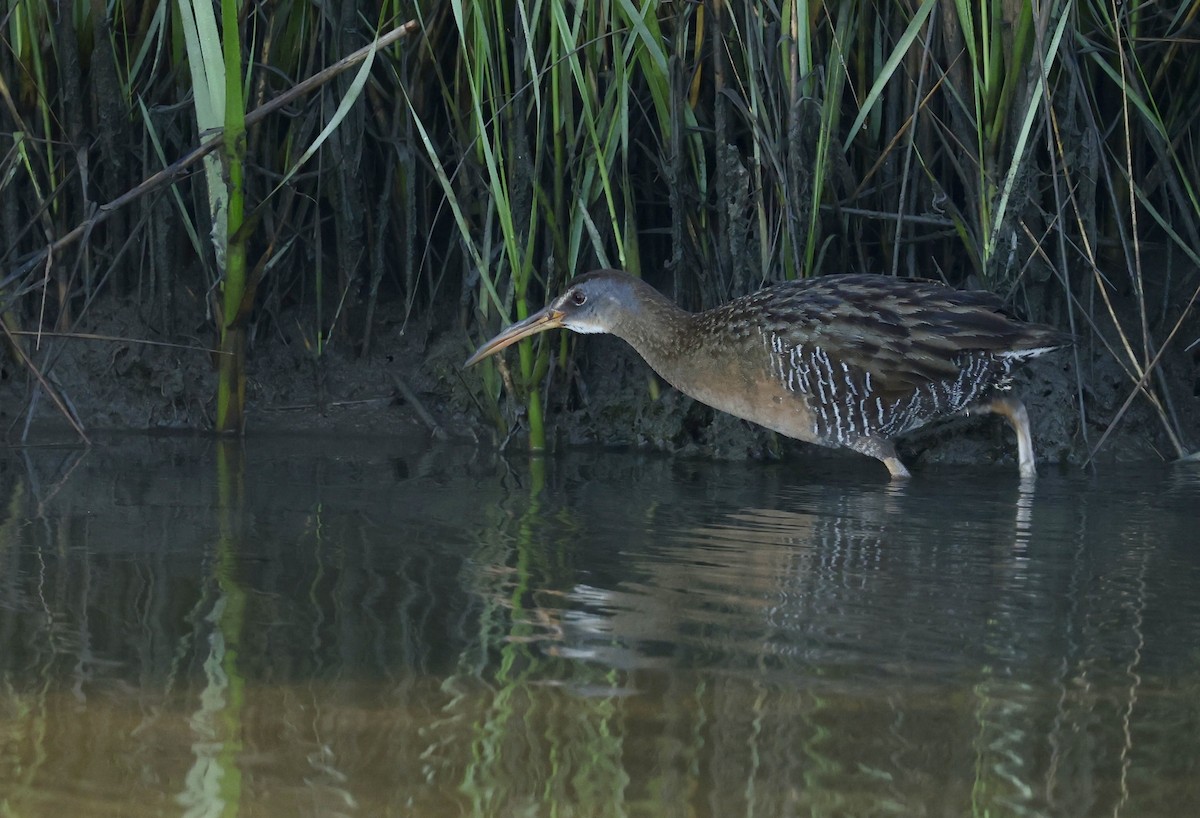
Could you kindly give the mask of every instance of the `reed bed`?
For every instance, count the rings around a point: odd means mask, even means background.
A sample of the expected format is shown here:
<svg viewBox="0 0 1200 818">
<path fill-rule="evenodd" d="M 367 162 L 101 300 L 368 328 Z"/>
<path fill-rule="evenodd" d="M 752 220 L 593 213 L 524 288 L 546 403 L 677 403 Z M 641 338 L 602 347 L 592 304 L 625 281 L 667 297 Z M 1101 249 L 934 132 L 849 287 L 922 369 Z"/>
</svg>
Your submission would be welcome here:
<svg viewBox="0 0 1200 818">
<path fill-rule="evenodd" d="M 146 322 L 141 337 L 177 342 L 201 315 L 212 329 L 216 428 L 241 429 L 248 326 L 268 324 L 288 304 L 312 305 L 304 341 L 318 367 L 331 343 L 370 355 L 380 301 L 400 301 L 409 313 L 456 317 L 464 352 L 504 322 L 526 316 L 577 272 L 608 265 L 645 275 L 694 308 L 712 305 L 770 280 L 848 270 L 917 275 L 995 289 L 1029 317 L 1068 325 L 1079 339 L 1079 412 L 1085 412 L 1085 358 L 1105 347 L 1126 374 L 1128 401 L 1149 401 L 1178 456 L 1187 450 L 1161 366 L 1165 353 L 1193 342 L 1200 261 L 1200 26 L 1200 1 L 1148 4 L 1062 0 L 935 0 L 738 3 L 563 0 L 257 4 L 203 0 L 95 3 L 7 0 L 0 23 L 0 321 L 12 367 L 28 374 L 31 397 L 43 393 L 71 417 L 70 385 L 52 376 L 57 354 L 87 315 L 132 299 Z M 507 390 L 522 402 L 531 448 L 543 448 L 547 374 L 570 359 L 568 336 L 555 333 L 523 342 L 513 371 L 487 364 L 473 391 L 501 432 L 512 420 L 500 396 Z"/>
</svg>

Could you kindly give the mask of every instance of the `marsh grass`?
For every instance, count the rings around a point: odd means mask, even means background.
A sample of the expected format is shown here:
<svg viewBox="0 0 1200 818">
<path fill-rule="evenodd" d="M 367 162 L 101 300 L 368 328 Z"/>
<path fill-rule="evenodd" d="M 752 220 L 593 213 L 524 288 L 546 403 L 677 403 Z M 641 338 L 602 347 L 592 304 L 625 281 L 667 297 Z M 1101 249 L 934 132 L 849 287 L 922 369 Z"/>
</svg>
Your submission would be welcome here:
<svg viewBox="0 0 1200 818">
<path fill-rule="evenodd" d="M 1080 413 L 1086 412 L 1089 349 L 1106 346 L 1125 374 L 1128 399 L 1152 406 L 1176 455 L 1186 450 L 1162 367 L 1165 353 L 1193 341 L 1200 244 L 1196 111 L 1200 109 L 1200 50 L 1195 47 L 1199 2 L 1144 4 L 1050 0 L 723 3 L 541 0 L 443 3 L 221 4 L 220 25 L 209 3 L 116 2 L 101 20 L 94 4 L 10 0 L 0 21 L 0 231 L 0 305 L 18 366 L 30 373 L 31 395 L 52 390 L 55 350 L 86 312 L 130 296 L 168 339 L 202 311 L 227 362 L 252 344 L 237 328 L 284 332 L 275 322 L 287 305 L 310 305 L 299 332 L 319 371 L 331 346 L 369 354 L 380 299 L 399 299 L 408 314 L 458 315 L 464 349 L 538 308 L 576 272 L 613 265 L 647 276 L 691 307 L 710 306 L 769 280 L 845 270 L 917 275 L 996 289 L 1028 316 L 1068 325 L 1079 339 Z M 533 449 L 546 446 L 543 415 L 550 392 L 571 383 L 569 337 L 551 333 L 523 342 L 510 371 L 489 363 L 467 377 L 475 399 L 505 437 L 514 419 L 502 395 L 514 393 Z M 218 426 L 240 426 L 239 363 L 218 377 Z M 372 39 L 411 19 L 421 36 L 371 48 Z M 321 70 L 366 47 L 358 70 L 330 77 Z M 194 171 L 209 139 L 219 144 L 201 175 Z"/>
</svg>

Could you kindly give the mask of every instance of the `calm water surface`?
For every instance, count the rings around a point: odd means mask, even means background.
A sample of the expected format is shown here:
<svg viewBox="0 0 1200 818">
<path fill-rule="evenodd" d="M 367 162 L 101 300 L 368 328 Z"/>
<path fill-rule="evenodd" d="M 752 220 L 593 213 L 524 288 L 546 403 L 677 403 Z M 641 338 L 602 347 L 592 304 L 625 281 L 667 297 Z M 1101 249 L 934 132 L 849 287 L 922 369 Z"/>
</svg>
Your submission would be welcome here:
<svg viewBox="0 0 1200 818">
<path fill-rule="evenodd" d="M 474 449 L 364 440 L 260 439 L 224 448 L 208 440 L 127 438 L 91 448 L 0 450 L 0 816 L 963 816 L 1185 816 L 1200 814 L 1200 470 L 1165 466 L 1044 474 L 1034 491 L 1022 490 L 1011 468 L 925 470 L 903 488 L 889 485 L 877 465 L 725 464 L 629 454 L 571 453 L 536 466 Z"/>
</svg>

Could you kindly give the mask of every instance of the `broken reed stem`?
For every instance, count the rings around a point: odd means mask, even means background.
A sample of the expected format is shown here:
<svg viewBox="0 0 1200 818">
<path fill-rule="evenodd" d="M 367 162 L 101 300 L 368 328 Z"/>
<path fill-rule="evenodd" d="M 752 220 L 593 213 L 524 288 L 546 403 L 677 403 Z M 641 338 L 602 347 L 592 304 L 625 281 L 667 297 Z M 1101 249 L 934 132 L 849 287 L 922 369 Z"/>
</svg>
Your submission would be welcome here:
<svg viewBox="0 0 1200 818">
<path fill-rule="evenodd" d="M 0 326 L 9 342 L 10 346 L 22 363 L 34 377 L 85 445 L 90 445 L 91 442 L 81 424 L 59 394 L 43 375 L 27 354 L 13 333 L 9 329 L 5 321 L 0 320 Z"/>
</svg>

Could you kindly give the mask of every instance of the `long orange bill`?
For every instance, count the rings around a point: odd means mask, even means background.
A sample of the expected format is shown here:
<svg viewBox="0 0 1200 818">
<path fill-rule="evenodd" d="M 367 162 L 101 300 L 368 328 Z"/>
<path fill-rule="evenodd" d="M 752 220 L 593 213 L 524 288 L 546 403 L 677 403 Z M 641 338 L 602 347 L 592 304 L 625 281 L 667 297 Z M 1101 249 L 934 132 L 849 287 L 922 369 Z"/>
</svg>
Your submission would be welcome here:
<svg viewBox="0 0 1200 818">
<path fill-rule="evenodd" d="M 474 354 L 465 362 L 464 367 L 469 367 L 524 338 L 550 329 L 561 328 L 563 324 L 564 313 L 547 306 L 524 320 L 513 324 L 478 348 Z"/>
</svg>

